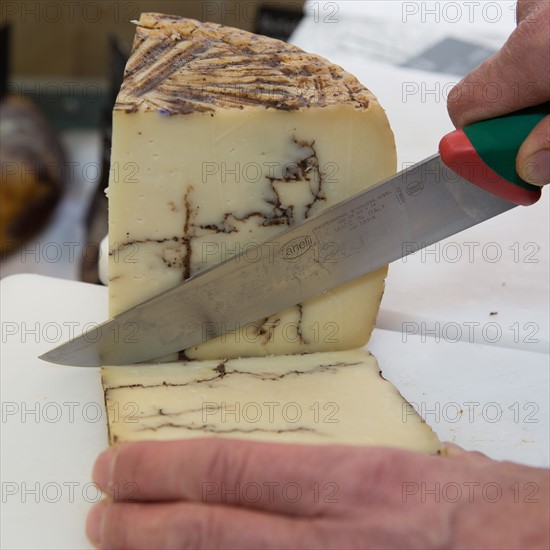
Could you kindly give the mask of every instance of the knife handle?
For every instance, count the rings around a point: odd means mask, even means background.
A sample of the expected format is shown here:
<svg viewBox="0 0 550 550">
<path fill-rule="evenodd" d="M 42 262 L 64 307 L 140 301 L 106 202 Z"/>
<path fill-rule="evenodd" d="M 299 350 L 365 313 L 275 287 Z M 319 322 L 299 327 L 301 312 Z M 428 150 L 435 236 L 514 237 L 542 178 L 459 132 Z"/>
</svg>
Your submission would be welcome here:
<svg viewBox="0 0 550 550">
<path fill-rule="evenodd" d="M 522 143 L 536 125 L 550 113 L 550 103 L 532 107 L 493 119 L 481 121 L 454 131 L 444 136 L 439 145 L 439 150 L 442 161 L 455 172 L 468 181 L 505 200 L 520 205 L 529 205 L 538 201 L 541 195 L 541 188 L 528 183 L 521 179 L 516 170 L 516 157 Z"/>
</svg>

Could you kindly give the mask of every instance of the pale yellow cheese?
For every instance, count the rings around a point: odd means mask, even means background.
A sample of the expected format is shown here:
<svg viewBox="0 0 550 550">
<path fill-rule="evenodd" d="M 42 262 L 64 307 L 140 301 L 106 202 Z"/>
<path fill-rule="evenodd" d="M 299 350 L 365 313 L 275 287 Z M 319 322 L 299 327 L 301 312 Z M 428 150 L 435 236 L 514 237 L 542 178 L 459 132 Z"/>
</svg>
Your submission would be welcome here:
<svg viewBox="0 0 550 550">
<path fill-rule="evenodd" d="M 286 228 L 393 174 L 396 164 L 394 140 L 385 113 L 373 95 L 339 67 L 287 44 L 220 26 L 145 14 L 139 24 L 134 48 L 113 116 L 112 166 L 109 188 L 109 303 L 112 316 L 233 255 L 276 235 Z M 358 280 L 214 341 L 186 350 L 187 358 L 225 358 L 351 349 L 366 344 L 371 333 L 382 296 L 386 271 L 385 267 Z M 161 47 L 164 56 L 149 55 Z"/>
<path fill-rule="evenodd" d="M 143 14 L 113 117 L 112 169 L 109 185 L 109 311 L 114 315 L 239 252 L 251 251 L 252 246 L 394 173 L 396 161 L 393 137 L 385 114 L 374 96 L 347 72 L 323 59 L 277 41 L 216 25 L 156 14 Z M 376 319 L 387 269 L 380 270 L 238 330 L 185 351 L 185 359 L 162 364 L 104 368 L 102 372 L 111 442 L 147 439 L 176 439 L 202 436 L 231 437 L 278 442 L 387 445 L 434 453 L 442 448 L 436 436 L 380 373 L 375 358 L 359 348 L 368 341 Z"/>
<path fill-rule="evenodd" d="M 177 362 L 160 366 L 142 366 L 111 368 L 103 377 L 109 421 L 111 442 L 153 439 L 158 440 L 213 436 L 231 437 L 285 443 L 347 444 L 394 446 L 429 453 L 439 452 L 441 446 L 436 436 L 390 383 L 382 378 L 375 357 L 360 349 L 350 351 L 216 361 Z"/>
</svg>

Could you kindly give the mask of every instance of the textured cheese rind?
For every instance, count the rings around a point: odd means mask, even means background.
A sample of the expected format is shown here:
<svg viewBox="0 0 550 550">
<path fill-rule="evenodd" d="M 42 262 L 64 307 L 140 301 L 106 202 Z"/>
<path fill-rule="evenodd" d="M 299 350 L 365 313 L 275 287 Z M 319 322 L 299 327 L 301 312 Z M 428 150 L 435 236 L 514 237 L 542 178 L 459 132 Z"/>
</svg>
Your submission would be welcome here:
<svg viewBox="0 0 550 550">
<path fill-rule="evenodd" d="M 428 453 L 438 453 L 442 447 L 437 437 L 389 382 L 382 378 L 375 358 L 363 350 L 219 361 L 196 361 L 106 369 L 103 380 L 109 421 L 111 443 L 149 439 L 159 440 L 211 436 L 232 437 L 286 443 L 315 443 L 394 446 Z"/>
<path fill-rule="evenodd" d="M 222 25 L 155 13 L 144 13 L 137 24 L 131 57 L 127 63 L 123 83 L 115 105 L 115 111 L 129 112 L 162 110 L 170 114 L 209 113 L 220 109 L 234 109 L 248 106 L 281 110 L 295 110 L 348 104 L 359 109 L 366 109 L 374 97 L 355 77 L 320 56 L 307 53 L 296 47 L 280 41 Z"/>
</svg>

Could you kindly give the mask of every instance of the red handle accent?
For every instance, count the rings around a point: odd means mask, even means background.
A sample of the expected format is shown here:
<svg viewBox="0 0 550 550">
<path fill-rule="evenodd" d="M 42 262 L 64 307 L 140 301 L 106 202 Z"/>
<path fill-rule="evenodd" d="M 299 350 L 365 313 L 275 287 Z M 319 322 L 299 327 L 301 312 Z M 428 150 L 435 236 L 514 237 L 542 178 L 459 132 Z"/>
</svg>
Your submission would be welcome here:
<svg viewBox="0 0 550 550">
<path fill-rule="evenodd" d="M 482 161 L 472 144 L 462 129 L 458 129 L 442 137 L 439 146 L 439 152 L 444 164 L 468 181 L 489 192 L 512 203 L 525 206 L 533 204 L 540 198 L 540 191 L 534 191 L 522 188 L 503 178 Z"/>
</svg>

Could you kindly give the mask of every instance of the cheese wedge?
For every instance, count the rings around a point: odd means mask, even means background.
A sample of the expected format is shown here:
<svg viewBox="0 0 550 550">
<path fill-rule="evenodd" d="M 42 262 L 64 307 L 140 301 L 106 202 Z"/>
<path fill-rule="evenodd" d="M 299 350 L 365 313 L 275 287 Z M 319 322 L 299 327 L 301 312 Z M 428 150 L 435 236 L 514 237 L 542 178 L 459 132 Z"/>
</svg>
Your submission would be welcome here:
<svg viewBox="0 0 550 550">
<path fill-rule="evenodd" d="M 156 14 L 143 14 L 138 23 L 134 45 L 114 111 L 112 165 L 108 194 L 110 223 L 109 299 L 112 316 L 239 252 L 251 252 L 251 244 L 263 242 L 288 227 L 394 173 L 396 163 L 394 139 L 384 112 L 373 95 L 348 73 L 324 59 L 281 42 L 213 24 Z M 436 436 L 380 373 L 375 358 L 360 348 L 370 337 L 382 297 L 386 267 L 378 271 L 236 331 L 183 351 L 180 360 L 162 364 L 104 368 L 102 372 L 111 443 L 145 439 L 175 439 L 203 436 L 232 437 L 279 442 L 388 445 L 434 453 L 442 448 Z"/>
<path fill-rule="evenodd" d="M 113 114 L 112 170 L 109 185 L 109 298 L 112 316 L 239 252 L 249 253 L 253 262 L 252 244 L 262 242 L 303 219 L 393 174 L 396 167 L 394 139 L 385 114 L 375 97 L 352 76 L 326 60 L 279 41 L 219 25 L 157 14 L 143 14 L 138 22 L 133 49 Z M 386 267 L 374 273 L 224 336 L 185 351 L 186 358 L 209 359 L 352 349 L 364 345 L 369 339 L 382 297 Z"/>
<path fill-rule="evenodd" d="M 178 362 L 157 366 L 139 366 L 108 369 L 103 377 L 109 422 L 111 443 L 149 439 L 160 440 L 212 436 L 232 437 L 277 442 L 373 445 L 393 446 L 430 453 L 439 452 L 441 446 L 436 436 L 388 381 L 382 378 L 375 357 L 360 349 L 342 352 L 328 352 L 299 355 L 227 360 Z"/>
</svg>

